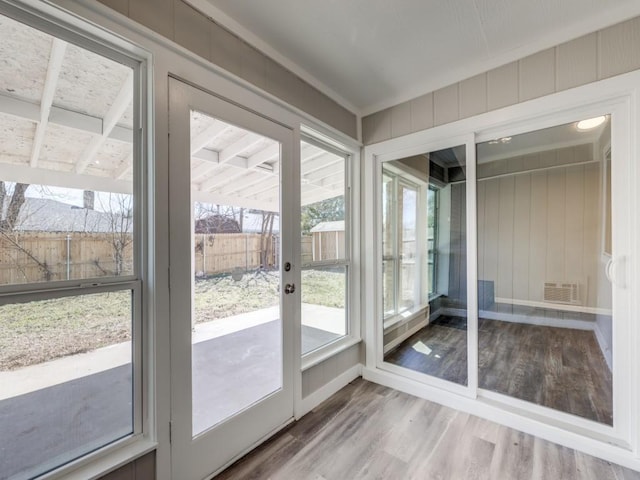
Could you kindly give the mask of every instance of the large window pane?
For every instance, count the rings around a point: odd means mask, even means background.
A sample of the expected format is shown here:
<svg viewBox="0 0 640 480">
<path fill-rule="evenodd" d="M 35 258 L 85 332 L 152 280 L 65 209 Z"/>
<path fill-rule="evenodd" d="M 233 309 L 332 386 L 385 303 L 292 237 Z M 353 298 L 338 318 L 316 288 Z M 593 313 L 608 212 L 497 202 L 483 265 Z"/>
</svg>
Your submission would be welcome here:
<svg viewBox="0 0 640 480">
<path fill-rule="evenodd" d="M 3 97 L 0 110 L 0 285 L 127 275 L 133 274 L 133 137 L 132 133 L 134 80 L 131 68 L 0 15 L 0 88 Z"/>
<path fill-rule="evenodd" d="M 403 367 L 463 385 L 467 383 L 466 204 L 466 162 L 464 145 L 457 147 L 383 163 L 383 206 L 382 210 L 383 266 L 383 305 L 384 311 L 383 334 L 385 361 Z"/>
<path fill-rule="evenodd" d="M 141 329 L 141 301 L 133 296 L 140 285 L 134 247 L 138 206 L 134 148 L 141 125 L 136 105 L 135 62 L 104 47 L 99 54 L 82 47 L 0 15 L 0 184 L 0 290 L 4 291 L 0 311 L 0 478 L 32 478 L 140 431 L 139 405 L 141 380 L 133 376 L 132 342 L 141 342 L 132 333 Z M 107 293 L 100 280 L 122 280 Z M 46 27 L 43 18 L 37 24 Z"/>
<path fill-rule="evenodd" d="M 479 373 L 479 387 L 609 425 L 613 422 L 612 381 L 612 287 L 605 274 L 608 257 L 602 253 L 610 248 L 610 200 L 610 117 L 604 116 L 586 130 L 577 122 L 477 144 L 478 173 Z"/>
<path fill-rule="evenodd" d="M 345 266 L 335 266 L 333 267 L 307 267 L 302 272 L 302 304 L 301 308 L 302 316 L 302 352 L 305 354 L 342 337 L 348 333 L 345 322 L 346 314 L 346 284 L 347 270 Z"/>
<path fill-rule="evenodd" d="M 280 143 L 198 111 L 192 111 L 190 124 L 191 136 L 191 181 L 194 200 L 192 241 L 193 278 L 192 347 L 192 432 L 194 437 L 239 413 L 282 387 L 282 325 L 280 307 Z"/>
<path fill-rule="evenodd" d="M 346 193 L 346 155 L 341 155 L 315 144 L 301 141 L 301 247 L 303 268 L 301 289 L 302 305 L 302 353 L 306 354 L 348 334 L 346 301 L 349 251 L 347 240 L 348 236 L 347 213 L 348 203 Z"/>
<path fill-rule="evenodd" d="M 32 478 L 133 433 L 133 392 L 131 336 L 132 326 L 132 291 L 115 291 L 0 306 L 0 478 Z"/>
</svg>

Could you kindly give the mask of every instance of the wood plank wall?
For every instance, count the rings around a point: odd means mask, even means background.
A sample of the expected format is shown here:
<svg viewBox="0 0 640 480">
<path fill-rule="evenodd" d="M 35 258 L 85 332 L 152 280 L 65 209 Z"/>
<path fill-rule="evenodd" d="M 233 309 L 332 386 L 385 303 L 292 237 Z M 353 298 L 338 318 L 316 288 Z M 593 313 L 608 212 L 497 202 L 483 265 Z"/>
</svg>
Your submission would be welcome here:
<svg viewBox="0 0 640 480">
<path fill-rule="evenodd" d="M 478 278 L 495 282 L 495 297 L 543 302 L 543 282 L 548 281 L 579 281 L 583 289 L 581 295 L 585 305 L 591 307 L 610 307 L 598 303 L 597 293 L 600 262 L 600 226 L 601 210 L 599 206 L 600 172 L 598 163 L 579 165 L 529 172 L 478 181 Z"/>
<path fill-rule="evenodd" d="M 640 16 L 605 29 L 598 31 L 448 86 L 367 116 L 362 119 L 362 137 L 365 145 L 379 142 L 461 119 L 624 73 L 640 69 Z"/>
</svg>

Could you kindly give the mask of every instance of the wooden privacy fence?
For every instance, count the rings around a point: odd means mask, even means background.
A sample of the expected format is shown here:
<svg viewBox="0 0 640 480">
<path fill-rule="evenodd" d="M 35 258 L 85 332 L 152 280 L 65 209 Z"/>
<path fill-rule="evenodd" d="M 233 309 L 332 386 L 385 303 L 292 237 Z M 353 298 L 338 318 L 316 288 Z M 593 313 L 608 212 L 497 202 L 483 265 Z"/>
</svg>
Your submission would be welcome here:
<svg viewBox="0 0 640 480">
<path fill-rule="evenodd" d="M 89 233 L 76 233 L 19 232 L 0 236 L 0 284 L 11 284 L 31 282 L 89 278 L 133 273 L 132 261 L 133 247 L 131 234 Z M 233 234 L 194 234 L 194 269 L 197 276 L 232 273 L 238 270 L 249 271 L 258 269 L 264 261 L 265 268 L 273 268 L 279 265 L 279 235 L 262 238 L 261 234 L 237 233 Z M 302 263 L 314 260 L 312 238 L 306 236 L 301 238 Z M 323 249 L 323 260 L 335 254 L 326 250 L 330 242 L 325 242 Z"/>
<path fill-rule="evenodd" d="M 132 249 L 131 234 L 83 233 L 12 232 L 0 235 L 0 284 L 7 284 L 87 278 L 132 273 Z"/>
<path fill-rule="evenodd" d="M 264 256 L 264 268 L 275 268 L 279 263 L 278 253 L 279 249 L 279 235 L 274 235 L 262 237 L 260 234 L 237 233 L 233 234 L 194 234 L 195 251 L 194 264 L 196 276 L 205 276 L 215 274 L 231 273 L 239 269 L 245 271 L 255 270 L 262 265 L 261 256 Z"/>
</svg>

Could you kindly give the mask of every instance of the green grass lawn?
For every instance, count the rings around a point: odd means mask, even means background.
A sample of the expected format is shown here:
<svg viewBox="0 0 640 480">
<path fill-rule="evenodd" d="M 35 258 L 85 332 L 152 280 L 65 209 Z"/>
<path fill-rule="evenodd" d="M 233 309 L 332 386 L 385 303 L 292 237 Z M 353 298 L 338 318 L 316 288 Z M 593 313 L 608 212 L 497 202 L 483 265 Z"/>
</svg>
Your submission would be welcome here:
<svg viewBox="0 0 640 480">
<path fill-rule="evenodd" d="M 88 351 L 129 340 L 131 328 L 131 293 L 125 292 L 104 293 L 19 304 L 0 305 L 0 371 L 11 370 L 43 362 L 64 356 Z M 279 275 L 275 273 L 249 273 L 237 282 L 229 276 L 195 280 L 194 309 L 197 324 L 278 305 Z M 301 293 L 303 302 L 333 307 L 345 307 L 345 275 L 340 272 L 305 270 L 302 274 L 302 284 Z"/>
</svg>

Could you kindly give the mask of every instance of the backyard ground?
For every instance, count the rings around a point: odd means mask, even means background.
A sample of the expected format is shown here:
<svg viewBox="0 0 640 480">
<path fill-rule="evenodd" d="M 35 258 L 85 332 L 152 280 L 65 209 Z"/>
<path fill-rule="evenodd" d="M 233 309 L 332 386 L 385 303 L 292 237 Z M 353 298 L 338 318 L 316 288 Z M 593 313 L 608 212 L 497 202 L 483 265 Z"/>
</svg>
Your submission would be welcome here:
<svg viewBox="0 0 640 480">
<path fill-rule="evenodd" d="M 131 294 L 126 291 L 94 294 L 27 303 L 0 306 L 0 371 L 12 370 L 44 362 L 64 356 L 84 352 L 129 340 L 131 328 Z M 278 301 L 279 275 L 273 272 L 247 273 L 237 282 L 230 275 L 195 280 L 194 306 L 196 323 L 207 322 L 276 305 Z M 302 302 L 332 307 L 345 307 L 345 274 L 341 272 L 307 270 L 302 272 Z"/>
</svg>

